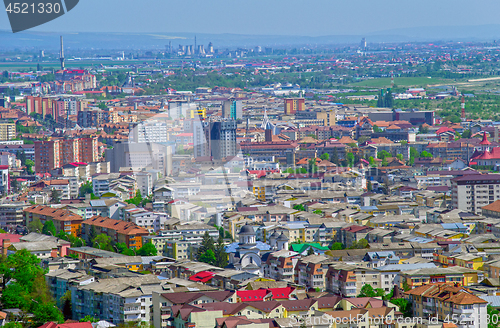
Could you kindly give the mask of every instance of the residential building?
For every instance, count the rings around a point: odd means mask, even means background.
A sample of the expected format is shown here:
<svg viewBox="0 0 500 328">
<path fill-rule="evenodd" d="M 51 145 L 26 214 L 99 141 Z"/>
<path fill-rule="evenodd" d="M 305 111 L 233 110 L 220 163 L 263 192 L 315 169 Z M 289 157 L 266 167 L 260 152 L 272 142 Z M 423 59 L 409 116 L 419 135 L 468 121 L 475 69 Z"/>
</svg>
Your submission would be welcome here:
<svg viewBox="0 0 500 328">
<path fill-rule="evenodd" d="M 29 205 L 24 202 L 9 202 L 11 203 L 0 204 L 0 225 L 3 229 L 8 228 L 13 228 L 19 226 L 23 226 L 24 224 L 23 210 Z"/>
<path fill-rule="evenodd" d="M 305 111 L 305 99 L 303 98 L 285 98 L 284 101 L 284 113 L 287 115 L 292 115 L 296 113 L 296 112 Z"/>
<path fill-rule="evenodd" d="M 480 214 L 483 207 L 500 199 L 500 174 L 482 174 L 480 175 L 471 175 L 459 177 L 452 179 L 452 205 L 454 209 L 458 209 L 478 214 Z"/>
<path fill-rule="evenodd" d="M 2 141 L 11 140 L 16 138 L 16 127 L 15 123 L 0 122 L 0 141 Z"/>
<path fill-rule="evenodd" d="M 475 295 L 469 290 L 458 285 L 440 284 L 431 284 L 414 288 L 406 293 L 412 306 L 413 316 L 425 319 L 437 318 L 440 322 L 447 322 L 452 314 L 461 319 L 457 320 L 456 327 L 461 328 L 482 328 L 487 326 L 487 306 L 488 302 Z"/>
<path fill-rule="evenodd" d="M 40 220 L 42 224 L 49 220 L 53 221 L 57 233 L 63 231 L 74 236 L 77 236 L 80 230 L 83 219 L 81 216 L 77 215 L 66 209 L 55 209 L 49 206 L 34 205 L 24 209 L 24 222 L 27 227 L 30 222 L 37 219 Z"/>
<path fill-rule="evenodd" d="M 91 235 L 91 228 L 93 225 L 96 234 L 104 233 L 110 237 L 112 241 L 117 242 L 125 243 L 128 248 L 137 249 L 142 248 L 142 237 L 149 235 L 149 232 L 145 229 L 139 226 L 134 223 L 111 219 L 104 217 L 96 216 L 82 222 L 81 233 L 82 238 L 89 242 Z"/>
<path fill-rule="evenodd" d="M 334 263 L 329 266 L 325 275 L 326 285 L 327 290 L 339 295 L 346 297 L 355 297 L 360 294 L 362 287 L 369 284 L 373 289 L 382 288 L 381 281 L 381 273 L 377 270 L 355 265 L 351 265 L 343 263 Z"/>
</svg>

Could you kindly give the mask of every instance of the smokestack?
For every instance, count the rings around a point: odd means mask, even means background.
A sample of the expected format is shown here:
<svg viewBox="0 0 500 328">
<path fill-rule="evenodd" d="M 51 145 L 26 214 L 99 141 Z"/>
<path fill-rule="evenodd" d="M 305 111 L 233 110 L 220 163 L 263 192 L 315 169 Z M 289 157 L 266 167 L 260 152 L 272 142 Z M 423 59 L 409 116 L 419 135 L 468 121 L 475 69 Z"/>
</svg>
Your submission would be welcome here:
<svg viewBox="0 0 500 328">
<path fill-rule="evenodd" d="M 499 130 L 498 126 L 495 126 L 494 129 L 494 133 L 493 138 L 494 142 L 498 143 L 499 139 Z"/>
<path fill-rule="evenodd" d="M 63 36 L 60 36 L 60 48 L 61 46 L 60 53 L 60 58 L 61 66 L 61 70 L 63 70 L 65 69 L 64 56 L 63 38 Z"/>
</svg>

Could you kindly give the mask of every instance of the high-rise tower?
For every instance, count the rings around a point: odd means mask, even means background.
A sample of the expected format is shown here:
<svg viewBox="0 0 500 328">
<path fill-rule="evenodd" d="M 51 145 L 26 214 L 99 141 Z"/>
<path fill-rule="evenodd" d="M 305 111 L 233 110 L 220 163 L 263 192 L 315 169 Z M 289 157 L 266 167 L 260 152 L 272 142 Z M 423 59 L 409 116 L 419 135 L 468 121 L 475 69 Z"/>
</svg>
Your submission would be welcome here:
<svg viewBox="0 0 500 328">
<path fill-rule="evenodd" d="M 63 45 L 63 36 L 60 36 L 60 58 L 61 66 L 61 70 L 64 70 L 65 68 L 64 50 Z"/>
</svg>

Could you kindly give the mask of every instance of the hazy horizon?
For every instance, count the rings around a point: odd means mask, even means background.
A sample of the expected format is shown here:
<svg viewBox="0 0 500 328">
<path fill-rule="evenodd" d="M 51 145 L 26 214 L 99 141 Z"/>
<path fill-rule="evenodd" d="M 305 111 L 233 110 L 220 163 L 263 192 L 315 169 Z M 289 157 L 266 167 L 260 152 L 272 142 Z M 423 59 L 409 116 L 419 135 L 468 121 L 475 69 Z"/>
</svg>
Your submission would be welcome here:
<svg viewBox="0 0 500 328">
<path fill-rule="evenodd" d="M 30 30 L 28 32 L 82 32 L 155 33 L 191 33 L 259 35 L 305 36 L 312 37 L 335 35 L 366 35 L 398 29 L 436 27 L 463 27 L 494 24 L 498 23 L 497 13 L 500 8 L 500 2 L 492 0 L 482 0 L 472 3 L 467 0 L 442 0 L 438 1 L 424 0 L 417 3 L 397 0 L 355 0 L 344 2 L 333 0 L 314 0 L 306 3 L 296 0 L 276 0 L 272 1 L 260 0 L 245 2 L 230 0 L 214 0 L 209 2 L 200 0 L 185 1 L 181 0 L 148 0 L 147 2 L 134 0 L 82 0 L 73 10 L 59 18 Z M 5 30 L 11 29 L 5 11 L 0 21 L 0 29 Z"/>
</svg>

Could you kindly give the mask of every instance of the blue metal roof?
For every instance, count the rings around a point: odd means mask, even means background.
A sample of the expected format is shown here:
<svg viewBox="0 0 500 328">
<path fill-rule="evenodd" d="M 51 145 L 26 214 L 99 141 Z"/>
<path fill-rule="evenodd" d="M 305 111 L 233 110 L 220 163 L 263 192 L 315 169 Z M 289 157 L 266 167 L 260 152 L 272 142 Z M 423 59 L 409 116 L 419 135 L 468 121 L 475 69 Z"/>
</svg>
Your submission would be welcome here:
<svg viewBox="0 0 500 328">
<path fill-rule="evenodd" d="M 227 253 L 235 253 L 239 245 L 239 243 L 235 242 L 226 246 L 225 249 Z M 270 250 L 271 249 L 270 245 L 259 241 L 257 241 L 255 247 L 262 251 Z"/>
</svg>

